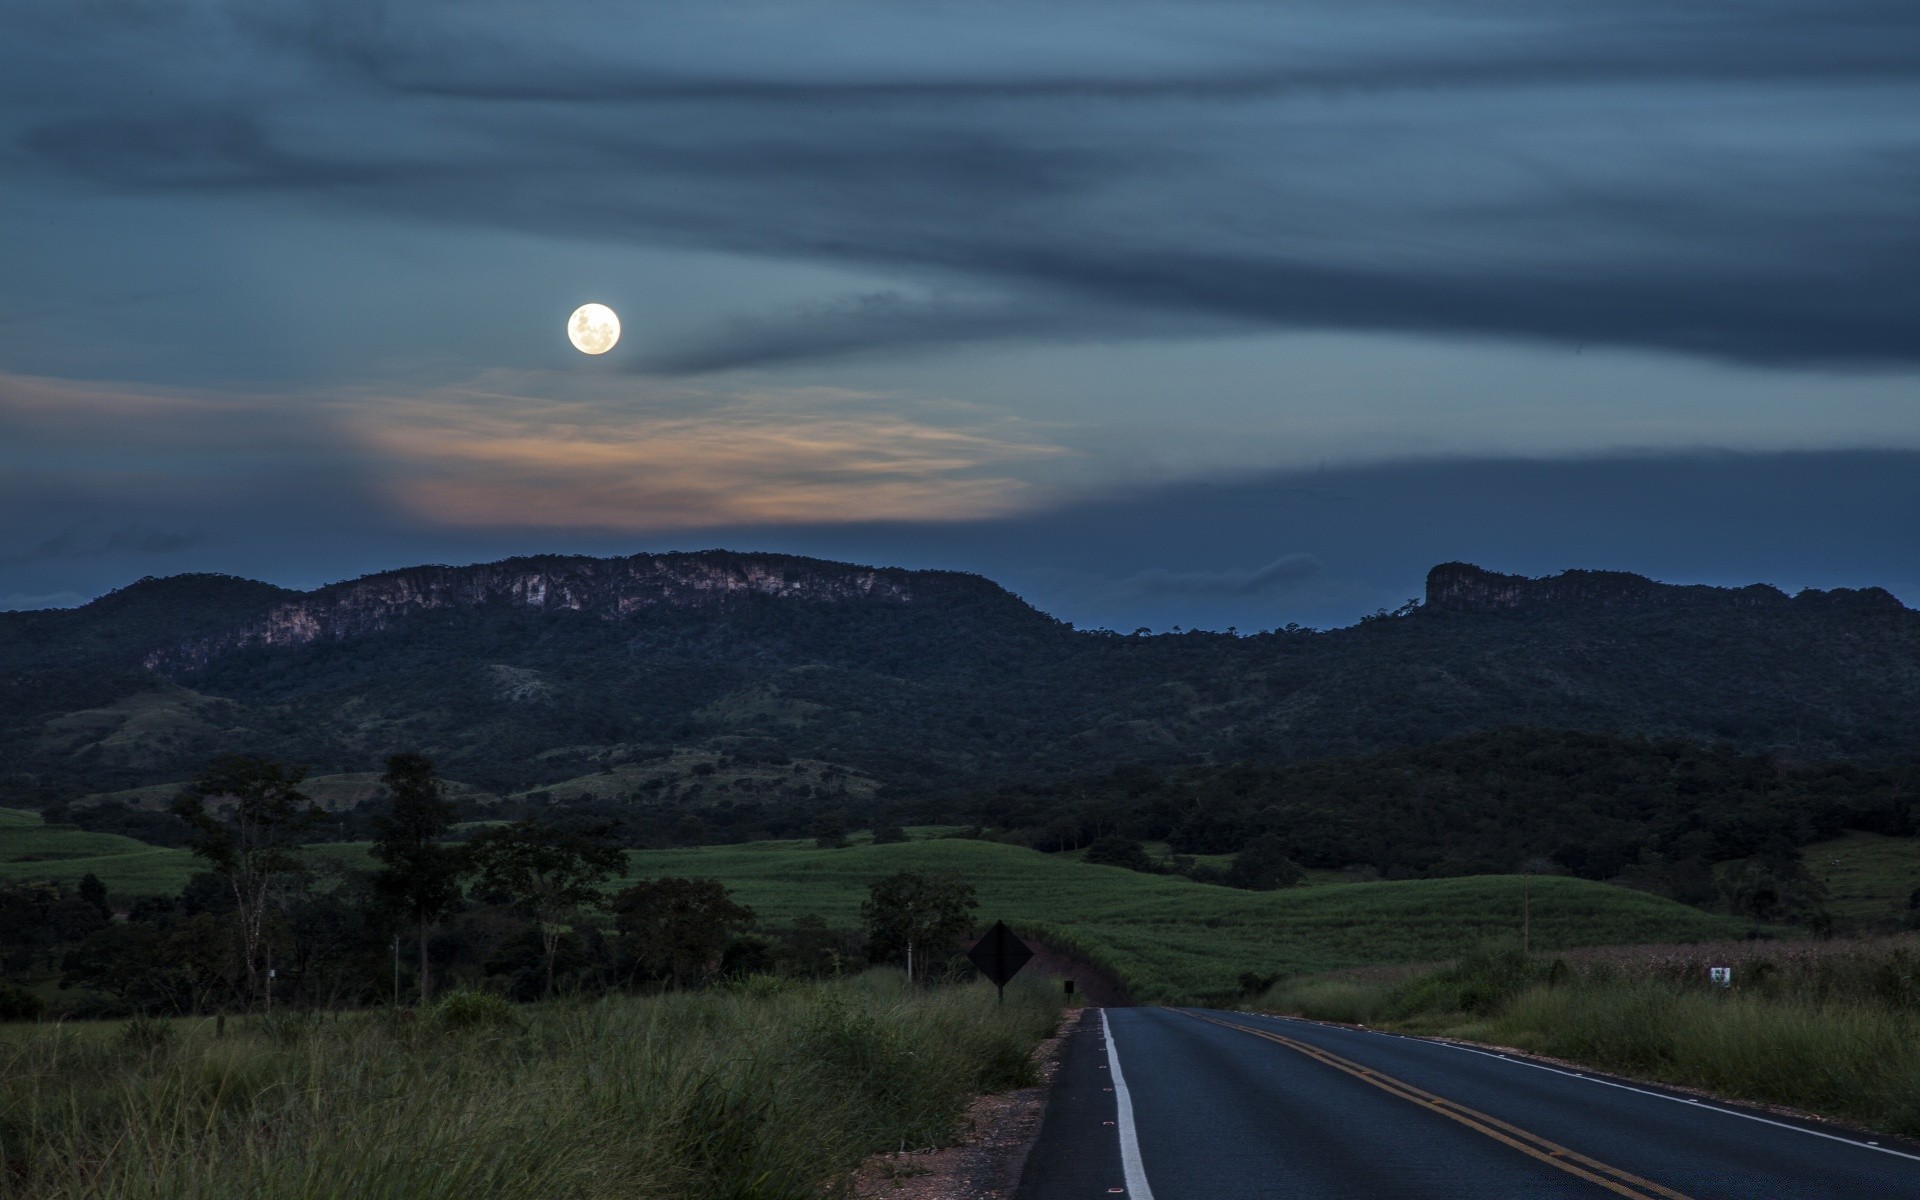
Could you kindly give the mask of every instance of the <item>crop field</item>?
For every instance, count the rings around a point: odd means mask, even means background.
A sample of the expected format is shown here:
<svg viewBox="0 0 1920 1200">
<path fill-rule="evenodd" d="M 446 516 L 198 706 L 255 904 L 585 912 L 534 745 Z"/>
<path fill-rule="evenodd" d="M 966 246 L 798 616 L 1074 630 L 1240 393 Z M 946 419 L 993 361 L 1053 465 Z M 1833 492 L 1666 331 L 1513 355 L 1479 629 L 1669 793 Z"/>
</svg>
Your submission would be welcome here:
<svg viewBox="0 0 1920 1200">
<path fill-rule="evenodd" d="M 1807 846 L 1803 852 L 1807 869 L 1828 888 L 1828 908 L 1843 927 L 1873 927 L 1894 922 L 1906 910 L 1910 897 L 1920 886 L 1920 838 L 1893 837 L 1875 833 L 1850 832 L 1839 838 Z"/>
<path fill-rule="evenodd" d="M 717 877 L 765 920 L 781 922 L 812 912 L 837 925 L 853 925 L 870 882 L 893 871 L 955 871 L 975 884 L 983 924 L 999 918 L 1087 954 L 1117 971 L 1140 1000 L 1174 1000 L 1235 991 L 1241 973 L 1288 974 L 1375 963 L 1430 961 L 1454 956 L 1490 937 L 1518 934 L 1521 922 L 1522 878 L 1489 876 L 1444 880 L 1320 885 L 1258 893 L 1064 860 L 1019 847 L 958 838 L 828 850 L 793 841 L 633 853 L 635 874 Z M 1540 877 L 1532 882 L 1532 937 L 1537 948 L 1549 949 L 1618 942 L 1680 941 L 1742 937 L 1749 925 L 1635 891 L 1570 878 Z"/>
<path fill-rule="evenodd" d="M 764 922 L 780 924 L 810 913 L 842 928 L 860 923 L 859 906 L 873 881 L 897 871 L 958 872 L 977 888 L 982 924 L 1000 919 L 1106 964 L 1145 1002 L 1234 993 L 1242 973 L 1287 975 L 1380 963 L 1428 962 L 1450 958 L 1488 938 L 1519 934 L 1522 916 L 1522 879 L 1514 875 L 1377 883 L 1321 883 L 1273 892 L 1252 892 L 1089 864 L 1010 845 L 926 834 L 945 831 L 923 830 L 914 842 L 826 849 L 799 840 L 630 853 L 630 878 L 676 875 L 719 879 Z M 1539 876 L 1532 881 L 1532 937 L 1535 948 L 1742 938 L 1749 925 L 1624 888 L 1568 878 Z M 35 815 L 12 813 L 0 827 L 0 880 L 54 879 L 69 883 L 92 871 L 118 896 L 176 892 L 200 866 L 187 851 L 152 848 L 130 839 L 40 827 Z M 370 867 L 364 843 L 310 846 L 309 857 L 324 869 Z"/>
<path fill-rule="evenodd" d="M 0 808 L 0 883 L 46 880 L 74 886 L 89 872 L 101 880 L 116 898 L 175 894 L 205 865 L 185 849 L 157 847 L 125 836 L 46 826 L 38 813 Z M 370 867 L 365 843 L 335 843 L 308 847 L 308 858 L 321 867 Z"/>
</svg>

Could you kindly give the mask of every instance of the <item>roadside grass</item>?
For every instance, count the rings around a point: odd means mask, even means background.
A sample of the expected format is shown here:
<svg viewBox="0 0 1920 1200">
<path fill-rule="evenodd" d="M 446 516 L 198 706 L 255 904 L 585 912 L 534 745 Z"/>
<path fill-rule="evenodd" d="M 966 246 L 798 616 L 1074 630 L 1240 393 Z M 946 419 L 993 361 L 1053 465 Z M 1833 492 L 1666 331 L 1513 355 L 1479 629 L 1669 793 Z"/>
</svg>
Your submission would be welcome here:
<svg viewBox="0 0 1920 1200">
<path fill-rule="evenodd" d="M 1634 952 L 1527 956 L 1515 945 L 1482 947 L 1457 962 L 1397 981 L 1331 976 L 1283 981 L 1268 992 L 1259 1007 L 1295 1015 L 1499 1044 L 1651 1080 L 1704 1088 L 1719 1095 L 1807 1110 L 1907 1136 L 1920 1135 L 1920 938 L 1911 936 L 1858 942 L 1746 944 L 1743 956 L 1727 948 L 1643 947 Z M 1733 986 L 1720 989 L 1708 979 L 1707 965 L 1731 965 Z"/>
<path fill-rule="evenodd" d="M 970 1096 L 1034 1083 L 1030 1050 L 1056 1026 L 1060 1001 L 1045 987 L 1010 987 L 1003 1007 L 987 985 L 909 992 L 890 971 L 819 985 L 772 980 L 738 990 L 518 1006 L 455 994 L 425 1013 L 286 1014 L 229 1022 L 223 1037 L 205 1019 L 11 1027 L 0 1038 L 0 1195 L 53 1200 L 273 1200 L 327 1196 L 423 1200 L 545 1200 L 558 1196 L 645 1200 L 790 1200 L 836 1193 L 863 1158 L 877 1151 L 953 1142 Z"/>
</svg>

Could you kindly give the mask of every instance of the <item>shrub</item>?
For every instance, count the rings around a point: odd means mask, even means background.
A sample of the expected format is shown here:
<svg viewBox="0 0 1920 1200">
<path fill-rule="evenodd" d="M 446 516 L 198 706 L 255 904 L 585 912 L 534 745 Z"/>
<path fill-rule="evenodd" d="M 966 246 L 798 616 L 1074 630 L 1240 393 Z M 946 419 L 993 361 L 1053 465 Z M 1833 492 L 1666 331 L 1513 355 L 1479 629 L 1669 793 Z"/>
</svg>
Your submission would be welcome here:
<svg viewBox="0 0 1920 1200">
<path fill-rule="evenodd" d="M 448 994 L 433 1005 L 433 1020 L 440 1028 L 459 1029 L 482 1027 L 517 1027 L 519 1022 L 512 1005 L 502 998 L 491 994 L 462 990 Z"/>
<path fill-rule="evenodd" d="M 40 996 L 16 984 L 0 982 L 0 1022 L 13 1021 L 29 1021 L 38 1019 L 45 1009 L 45 1002 Z"/>
</svg>

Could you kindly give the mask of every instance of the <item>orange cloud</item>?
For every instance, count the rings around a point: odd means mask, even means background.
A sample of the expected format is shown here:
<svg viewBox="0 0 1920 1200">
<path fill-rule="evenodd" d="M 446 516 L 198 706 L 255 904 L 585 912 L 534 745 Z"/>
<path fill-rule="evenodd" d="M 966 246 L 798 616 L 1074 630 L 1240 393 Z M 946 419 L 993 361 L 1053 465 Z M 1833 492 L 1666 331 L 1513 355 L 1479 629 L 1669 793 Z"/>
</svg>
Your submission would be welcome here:
<svg viewBox="0 0 1920 1200">
<path fill-rule="evenodd" d="M 399 393 L 366 389 L 313 395 L 220 393 L 133 385 L 0 376 L 0 432 L 19 468 L 60 466 L 68 480 L 197 492 L 280 471 L 294 463 L 369 487 L 412 516 L 447 525 L 641 531 L 768 523 L 962 519 L 1001 515 L 1035 506 L 1052 496 L 1033 469 L 1076 453 L 1051 441 L 1041 426 L 973 408 L 826 389 L 713 393 L 650 382 L 499 373 L 467 383 Z"/>
<path fill-rule="evenodd" d="M 475 387 L 443 390 L 395 401 L 368 396 L 353 403 L 347 427 L 399 469 L 388 478 L 389 492 L 411 511 L 441 523 L 480 526 L 514 525 L 623 530 L 711 527 L 730 524 L 976 518 L 1015 512 L 1040 502 L 1043 490 L 1019 468 L 1072 453 L 1019 422 L 962 408 L 936 413 L 894 398 L 822 389 L 717 395 L 673 390 L 635 399 L 542 397 Z"/>
</svg>

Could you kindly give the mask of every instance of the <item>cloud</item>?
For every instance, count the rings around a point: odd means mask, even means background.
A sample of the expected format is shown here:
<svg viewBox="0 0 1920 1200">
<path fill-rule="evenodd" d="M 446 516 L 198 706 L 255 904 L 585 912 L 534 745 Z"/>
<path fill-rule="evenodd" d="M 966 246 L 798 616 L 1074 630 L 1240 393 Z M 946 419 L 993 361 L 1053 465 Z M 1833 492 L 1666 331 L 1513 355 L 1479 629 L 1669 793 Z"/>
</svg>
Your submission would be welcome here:
<svg viewBox="0 0 1920 1200">
<path fill-rule="evenodd" d="M 1313 4 L 1280 10 L 1226 3 L 966 7 L 845 3 L 727 18 L 694 4 L 583 11 L 570 20 L 493 4 L 215 4 L 99 24 L 93 10 L 42 0 L 0 64 L 21 79 L 14 164 L 48 184 L 130 194 L 220 195 L 542 235 L 565 223 L 602 242 L 690 247 L 859 267 L 900 279 L 900 292 L 739 320 L 658 354 L 650 368 L 689 374 L 975 341 L 1170 336 L 1221 328 L 1390 330 L 1654 348 L 1768 364 L 1920 364 L 1920 253 L 1905 218 L 1920 202 L 1920 10 L 1896 0 L 1774 0 L 1745 6 L 1612 0 L 1578 6 Z M 210 45 L 230 67 L 218 89 L 184 66 Z M 965 299 L 902 300 L 924 290 Z"/>
<path fill-rule="evenodd" d="M 285 395 L 201 392 L 0 376 L 0 463 L 16 460 L 12 488 L 21 494 L 91 495 L 121 505 L 197 495 L 214 504 L 266 492 L 313 495 L 330 506 L 371 494 L 401 519 L 444 527 L 661 531 L 733 525 L 876 520 L 967 520 L 1026 511 L 1051 499 L 1035 468 L 1077 455 L 1053 427 L 969 408 L 833 389 L 710 389 L 640 381 L 497 372 L 464 383 L 407 390 L 359 389 Z M 157 554 L 197 545 L 198 537 L 139 522 L 92 533 L 67 521 L 0 565 L 119 553 Z M 48 462 L 78 461 L 53 472 Z"/>
<path fill-rule="evenodd" d="M 564 399 L 496 391 L 481 400 L 473 390 L 453 387 L 393 402 L 376 398 L 345 409 L 345 426 L 382 457 L 399 465 L 386 485 L 399 504 L 430 521 L 453 525 L 648 530 L 863 520 L 965 520 L 1034 508 L 1048 495 L 1018 468 L 1073 453 L 1016 421 L 973 413 L 917 413 L 897 398 L 822 389 L 673 396 L 636 404 L 632 398 Z"/>
<path fill-rule="evenodd" d="M 0 554 L 0 565 L 18 565 L 62 559 L 82 558 L 124 554 L 147 555 L 164 555 L 203 544 L 204 537 L 195 533 L 173 532 L 145 523 L 135 523 L 105 531 L 89 530 L 79 526 L 70 526 L 22 551 L 10 554 Z"/>
<path fill-rule="evenodd" d="M 1250 597 L 1294 588 L 1321 573 L 1325 567 L 1311 554 L 1293 553 L 1282 557 L 1262 567 L 1251 570 L 1236 568 L 1215 571 L 1177 572 L 1156 568 L 1137 573 L 1119 585 L 1121 591 L 1144 596 L 1217 596 Z"/>
</svg>

